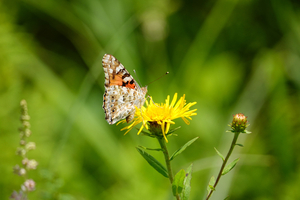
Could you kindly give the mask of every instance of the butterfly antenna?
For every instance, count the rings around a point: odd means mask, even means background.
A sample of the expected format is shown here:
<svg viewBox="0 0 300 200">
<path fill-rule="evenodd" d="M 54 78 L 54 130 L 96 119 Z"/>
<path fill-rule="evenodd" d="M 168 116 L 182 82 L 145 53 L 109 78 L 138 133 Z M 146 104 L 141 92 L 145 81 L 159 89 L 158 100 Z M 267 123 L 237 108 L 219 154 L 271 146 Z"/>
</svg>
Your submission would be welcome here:
<svg viewBox="0 0 300 200">
<path fill-rule="evenodd" d="M 166 75 L 170 73 L 168 72 L 165 73 L 165 74 L 156 79 L 152 81 L 145 86 L 147 86 L 152 83 L 160 79 Z"/>
</svg>

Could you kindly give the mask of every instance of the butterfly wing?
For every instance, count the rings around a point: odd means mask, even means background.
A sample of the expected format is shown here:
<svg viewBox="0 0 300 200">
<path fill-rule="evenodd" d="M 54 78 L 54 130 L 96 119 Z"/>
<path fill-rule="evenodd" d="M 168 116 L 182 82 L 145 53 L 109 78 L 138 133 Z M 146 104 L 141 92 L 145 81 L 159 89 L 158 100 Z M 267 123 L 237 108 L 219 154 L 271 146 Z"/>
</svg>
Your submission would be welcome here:
<svg viewBox="0 0 300 200">
<path fill-rule="evenodd" d="M 105 118 L 109 124 L 113 124 L 122 119 L 126 118 L 127 122 L 129 122 L 133 119 L 135 111 L 135 106 L 140 107 L 144 104 L 144 98 L 147 91 L 147 87 L 141 88 L 140 87 L 130 74 L 118 60 L 114 56 L 107 54 L 105 54 L 102 60 L 103 67 L 105 75 L 105 91 L 103 101 L 103 108 L 105 112 L 106 117 Z"/>
</svg>

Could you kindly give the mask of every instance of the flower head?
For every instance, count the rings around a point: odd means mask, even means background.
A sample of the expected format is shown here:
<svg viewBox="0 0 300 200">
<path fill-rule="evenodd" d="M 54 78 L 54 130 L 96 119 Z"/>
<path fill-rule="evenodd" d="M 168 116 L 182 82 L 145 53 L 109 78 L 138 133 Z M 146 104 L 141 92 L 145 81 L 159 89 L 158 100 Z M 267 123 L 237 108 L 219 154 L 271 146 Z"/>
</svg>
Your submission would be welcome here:
<svg viewBox="0 0 300 200">
<path fill-rule="evenodd" d="M 233 131 L 236 132 L 245 132 L 245 128 L 246 130 L 247 126 L 249 126 L 247 118 L 244 114 L 240 113 L 233 115 L 233 120 L 231 124 L 230 125 Z"/>
<path fill-rule="evenodd" d="M 174 119 L 181 118 L 187 124 L 191 123 L 187 119 L 191 120 L 191 116 L 196 115 L 196 109 L 192 110 L 189 110 L 191 106 L 196 105 L 196 102 L 186 104 L 185 95 L 183 95 L 177 102 L 177 94 L 176 92 L 170 104 L 170 96 L 168 95 L 164 103 L 153 103 L 152 99 L 148 102 L 146 99 L 146 107 L 142 106 L 141 109 L 136 107 L 135 117 L 131 124 L 121 129 L 122 130 L 127 130 L 125 134 L 127 133 L 134 127 L 140 123 L 143 123 L 139 130 L 138 134 L 145 128 L 149 131 L 156 136 L 160 136 L 160 135 L 164 137 L 167 142 L 167 136 L 170 129 L 170 124 L 175 124 Z M 126 122 L 124 119 L 117 124 Z"/>
</svg>

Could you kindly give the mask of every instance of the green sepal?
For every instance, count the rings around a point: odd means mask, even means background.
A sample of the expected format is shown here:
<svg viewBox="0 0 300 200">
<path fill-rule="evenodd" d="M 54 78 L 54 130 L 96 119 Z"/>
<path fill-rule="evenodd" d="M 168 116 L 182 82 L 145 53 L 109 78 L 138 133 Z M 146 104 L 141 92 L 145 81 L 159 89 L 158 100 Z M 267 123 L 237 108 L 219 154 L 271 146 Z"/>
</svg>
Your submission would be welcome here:
<svg viewBox="0 0 300 200">
<path fill-rule="evenodd" d="M 222 175 L 225 175 L 226 174 L 234 168 L 236 164 L 239 160 L 239 158 L 236 159 L 228 165 L 226 166 L 222 172 Z"/>
<path fill-rule="evenodd" d="M 149 164 L 157 171 L 165 177 L 168 178 L 169 176 L 166 168 L 158 161 L 152 156 L 140 148 L 136 147 L 136 148 L 138 151 Z"/>
<path fill-rule="evenodd" d="M 225 159 L 223 155 L 214 147 L 214 148 L 217 153 L 222 159 L 224 162 Z"/>
<path fill-rule="evenodd" d="M 245 147 L 241 144 L 238 143 L 234 144 L 241 147 Z"/>
<path fill-rule="evenodd" d="M 199 138 L 200 137 L 197 137 L 189 141 L 184 145 L 174 152 L 172 156 L 170 157 L 170 161 L 171 161 L 177 156 L 181 153 L 189 146 Z"/>
<path fill-rule="evenodd" d="M 228 200 L 229 198 L 229 196 L 228 196 L 223 200 Z"/>
<path fill-rule="evenodd" d="M 212 189 L 214 192 L 215 190 L 214 186 L 215 182 L 215 178 L 216 177 L 212 176 L 207 187 L 208 195 Z"/>
<path fill-rule="evenodd" d="M 181 128 L 181 126 L 178 127 L 173 129 L 170 129 L 166 135 L 168 136 L 173 134 L 173 133 Z"/>
<path fill-rule="evenodd" d="M 145 150 L 158 151 L 164 151 L 160 148 L 150 148 L 142 146 L 139 145 L 138 148 L 145 149 Z"/>
<path fill-rule="evenodd" d="M 191 188 L 191 184 L 192 172 L 193 164 L 191 164 L 187 169 L 185 176 L 183 188 L 181 195 L 181 200 L 188 200 L 190 195 Z"/>
<path fill-rule="evenodd" d="M 179 195 L 182 191 L 184 186 L 183 183 L 184 185 L 184 180 L 186 176 L 186 172 L 182 169 L 175 175 L 172 185 L 172 191 L 174 196 Z"/>
<path fill-rule="evenodd" d="M 252 132 L 245 130 L 238 133 L 243 133 L 248 134 L 252 133 Z M 228 132 L 237 133 L 235 130 L 229 130 L 225 131 Z"/>
</svg>

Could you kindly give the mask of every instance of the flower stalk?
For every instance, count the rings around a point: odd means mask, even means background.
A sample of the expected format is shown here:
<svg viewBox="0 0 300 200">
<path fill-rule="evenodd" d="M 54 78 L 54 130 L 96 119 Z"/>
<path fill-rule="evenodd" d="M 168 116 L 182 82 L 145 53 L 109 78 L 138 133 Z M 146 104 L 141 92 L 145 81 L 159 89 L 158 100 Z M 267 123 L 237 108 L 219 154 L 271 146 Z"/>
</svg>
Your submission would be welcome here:
<svg viewBox="0 0 300 200">
<path fill-rule="evenodd" d="M 225 158 L 216 150 L 218 154 L 219 154 L 223 161 L 222 165 L 218 174 L 217 178 L 214 183 L 211 184 L 210 187 L 211 188 L 207 196 L 206 200 L 208 200 L 211 196 L 215 189 L 222 175 L 224 175 L 230 171 L 235 165 L 239 159 L 237 159 L 230 164 L 226 167 L 227 162 L 232 153 L 233 150 L 236 145 L 242 146 L 243 145 L 239 144 L 236 143 L 240 133 L 251 133 L 246 130 L 247 127 L 249 126 L 247 118 L 244 114 L 240 113 L 233 115 L 233 119 L 232 122 L 229 126 L 231 127 L 231 130 L 226 132 L 230 132 L 234 133 L 234 136 L 231 145 L 227 154 Z"/>
<path fill-rule="evenodd" d="M 213 184 L 213 188 L 217 188 L 216 187 L 222 175 L 224 169 L 231 154 L 233 150 L 236 145 L 236 142 L 240 133 L 241 132 L 235 132 L 234 137 L 232 141 L 231 145 L 227 154 L 224 160 L 223 161 L 222 165 L 219 172 L 216 180 L 214 186 Z M 209 194 L 207 196 L 206 200 L 208 200 L 212 194 L 214 190 L 210 190 Z"/>
<path fill-rule="evenodd" d="M 168 173 L 169 179 L 172 186 L 172 184 L 174 179 L 171 165 L 169 153 L 167 148 L 165 139 L 162 137 L 157 137 L 157 139 L 159 143 L 161 148 L 164 155 L 166 165 Z M 176 199 L 179 200 L 180 200 L 180 196 L 178 195 L 176 195 Z"/>
<path fill-rule="evenodd" d="M 31 170 L 36 170 L 38 163 L 36 160 L 32 159 L 28 159 L 28 152 L 35 149 L 36 147 L 35 143 L 33 142 L 27 141 L 31 134 L 30 125 L 30 117 L 28 113 L 27 103 L 24 99 L 20 102 L 21 110 L 21 115 L 20 120 L 22 124 L 23 125 L 19 128 L 20 134 L 20 139 L 19 146 L 17 149 L 16 154 L 22 158 L 22 162 L 21 160 L 22 165 L 20 167 L 18 164 L 13 167 L 13 172 L 18 175 L 24 178 L 25 182 L 21 185 L 21 189 L 19 192 L 15 191 L 12 194 L 10 198 L 12 199 L 19 200 L 27 200 L 27 195 L 31 192 L 35 190 L 35 182 L 33 179 L 29 179 L 27 173 Z"/>
</svg>

